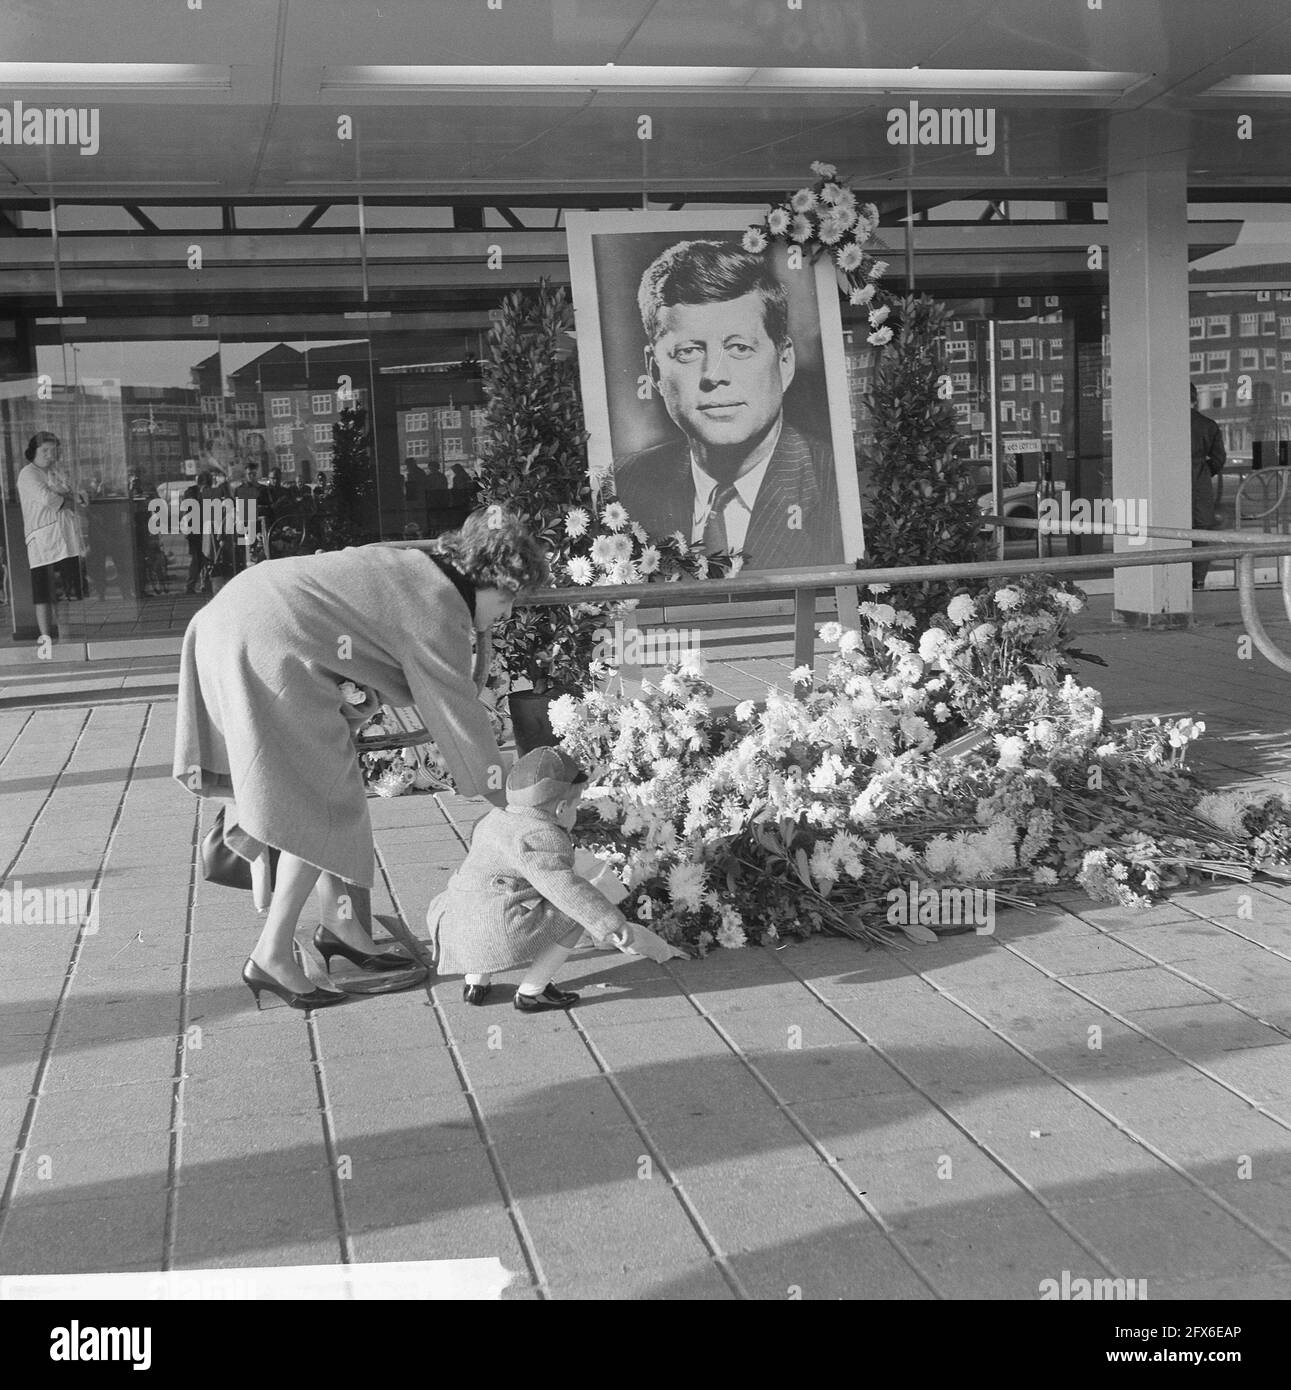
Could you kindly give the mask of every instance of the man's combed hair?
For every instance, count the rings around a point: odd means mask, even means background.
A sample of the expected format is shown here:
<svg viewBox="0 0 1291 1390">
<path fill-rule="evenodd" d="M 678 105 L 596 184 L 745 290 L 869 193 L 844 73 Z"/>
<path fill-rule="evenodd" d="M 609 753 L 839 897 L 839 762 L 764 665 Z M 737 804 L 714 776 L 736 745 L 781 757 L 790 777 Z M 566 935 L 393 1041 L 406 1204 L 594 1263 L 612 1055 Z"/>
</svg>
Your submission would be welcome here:
<svg viewBox="0 0 1291 1390">
<path fill-rule="evenodd" d="M 646 269 L 639 286 L 638 303 L 644 330 L 651 345 L 661 336 L 660 314 L 665 307 L 725 302 L 754 292 L 762 296 L 765 331 L 779 350 L 788 342 L 788 299 L 786 290 L 764 258 L 728 244 L 703 240 L 682 242 L 667 249 Z"/>
<path fill-rule="evenodd" d="M 459 531 L 447 533 L 438 538 L 437 551 L 478 588 L 494 587 L 512 592 L 544 585 L 550 581 L 549 562 L 539 543 L 520 519 L 496 506 L 491 506 L 470 515 Z"/>
</svg>

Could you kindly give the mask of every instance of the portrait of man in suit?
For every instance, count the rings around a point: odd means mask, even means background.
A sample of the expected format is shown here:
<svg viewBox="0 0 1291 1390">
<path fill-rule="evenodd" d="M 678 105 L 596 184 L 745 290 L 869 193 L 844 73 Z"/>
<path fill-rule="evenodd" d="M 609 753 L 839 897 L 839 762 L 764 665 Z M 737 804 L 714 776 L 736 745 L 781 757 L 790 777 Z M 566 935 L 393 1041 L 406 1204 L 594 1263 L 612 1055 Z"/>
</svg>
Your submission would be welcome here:
<svg viewBox="0 0 1291 1390">
<path fill-rule="evenodd" d="M 668 247 L 646 267 L 637 292 L 648 377 L 676 430 L 674 438 L 614 459 L 614 487 L 631 518 L 657 537 L 678 531 L 709 553 L 744 552 L 749 570 L 840 563 L 844 552 L 833 450 L 785 420 L 784 399 L 796 375 L 795 344 L 790 334 L 787 290 L 765 257 L 744 251 L 736 241 L 686 240 Z"/>
</svg>

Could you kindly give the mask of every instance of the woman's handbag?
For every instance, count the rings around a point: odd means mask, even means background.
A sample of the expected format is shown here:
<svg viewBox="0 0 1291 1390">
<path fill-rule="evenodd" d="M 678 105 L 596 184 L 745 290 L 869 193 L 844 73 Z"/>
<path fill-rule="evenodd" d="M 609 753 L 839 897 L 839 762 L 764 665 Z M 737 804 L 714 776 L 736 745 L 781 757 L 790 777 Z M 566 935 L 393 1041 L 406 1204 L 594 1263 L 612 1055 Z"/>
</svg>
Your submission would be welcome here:
<svg viewBox="0 0 1291 1390">
<path fill-rule="evenodd" d="M 252 887 L 251 865 L 249 861 L 236 854 L 227 844 L 224 837 L 224 808 L 220 807 L 210 831 L 201 841 L 201 855 L 203 875 L 207 881 L 220 885 L 250 891 Z M 271 848 L 269 854 L 271 887 L 279 851 Z"/>
</svg>

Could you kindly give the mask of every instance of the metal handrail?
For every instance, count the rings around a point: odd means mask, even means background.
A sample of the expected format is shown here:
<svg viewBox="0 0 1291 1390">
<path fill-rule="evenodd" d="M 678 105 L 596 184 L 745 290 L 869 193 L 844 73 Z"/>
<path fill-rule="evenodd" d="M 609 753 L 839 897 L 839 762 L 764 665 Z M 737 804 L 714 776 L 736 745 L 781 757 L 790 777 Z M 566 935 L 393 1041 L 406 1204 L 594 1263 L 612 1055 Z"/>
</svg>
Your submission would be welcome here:
<svg viewBox="0 0 1291 1390">
<path fill-rule="evenodd" d="M 816 595 L 823 590 L 962 579 L 1004 578 L 1038 574 L 1073 575 L 1111 569 L 1193 563 L 1197 555 L 1189 548 L 1125 550 L 1097 555 L 888 567 L 830 566 L 737 575 L 716 579 L 522 590 L 516 597 L 516 606 L 571 606 L 578 603 L 611 604 L 628 600 L 657 599 L 659 606 L 676 599 L 695 600 L 755 593 L 793 593 L 795 598 L 795 665 L 811 665 L 814 659 Z M 1233 558 L 1237 563 L 1241 609 L 1246 628 L 1261 653 L 1277 667 L 1291 673 L 1291 659 L 1270 640 L 1254 607 L 1254 560 L 1261 556 L 1279 557 L 1284 607 L 1291 620 L 1291 536 L 1259 532 L 1216 532 L 1157 526 L 1127 527 L 1102 523 L 1078 525 L 1052 520 L 989 516 L 988 524 L 1040 529 L 1051 535 L 1094 534 L 1196 542 L 1210 547 L 1207 559 Z M 391 546 L 429 550 L 433 545 L 424 541 L 396 541 Z"/>
</svg>

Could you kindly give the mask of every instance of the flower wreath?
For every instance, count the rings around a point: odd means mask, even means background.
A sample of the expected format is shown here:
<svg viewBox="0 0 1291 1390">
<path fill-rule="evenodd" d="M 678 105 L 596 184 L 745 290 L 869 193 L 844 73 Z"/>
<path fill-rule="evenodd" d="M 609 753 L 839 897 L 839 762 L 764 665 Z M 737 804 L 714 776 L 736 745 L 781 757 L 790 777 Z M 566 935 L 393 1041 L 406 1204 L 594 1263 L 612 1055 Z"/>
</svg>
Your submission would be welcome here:
<svg viewBox="0 0 1291 1390">
<path fill-rule="evenodd" d="M 761 255 L 774 240 L 790 243 L 807 250 L 813 261 L 829 253 L 849 293 L 849 303 L 854 306 L 870 305 L 868 342 L 880 348 L 892 340 L 892 329 L 885 325 L 890 313 L 875 282 L 888 270 L 887 262 L 876 259 L 863 248 L 879 225 L 879 212 L 873 203 L 859 204 L 853 189 L 838 178 L 835 166 L 817 161 L 810 166 L 817 179 L 813 185 L 801 187 L 782 203 L 772 208 L 763 223 L 750 225 L 741 240 L 745 251 Z"/>
</svg>

